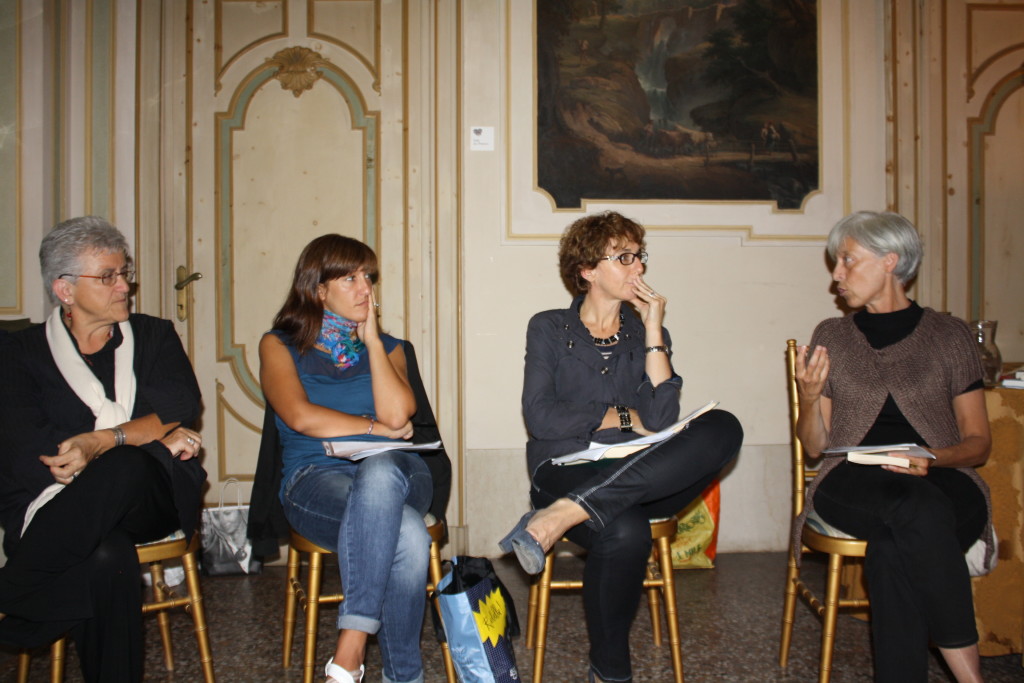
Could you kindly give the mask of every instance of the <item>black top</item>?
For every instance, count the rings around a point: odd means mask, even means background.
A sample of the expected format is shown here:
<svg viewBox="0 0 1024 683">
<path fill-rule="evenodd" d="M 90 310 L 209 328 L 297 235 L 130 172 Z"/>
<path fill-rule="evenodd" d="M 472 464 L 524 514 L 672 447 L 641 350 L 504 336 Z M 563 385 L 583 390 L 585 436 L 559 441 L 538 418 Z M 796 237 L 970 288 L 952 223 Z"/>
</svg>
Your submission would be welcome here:
<svg viewBox="0 0 1024 683">
<path fill-rule="evenodd" d="M 45 325 L 39 324 L 19 332 L 0 337 L 0 431 L 5 441 L 0 456 L 0 524 L 5 528 L 5 548 L 19 536 L 26 508 L 54 480 L 48 469 L 40 463 L 37 456 L 55 454 L 59 443 L 72 436 L 94 430 L 95 418 L 89 407 L 79 399 L 61 374 L 51 353 L 45 334 Z M 170 321 L 133 313 L 129 318 L 135 342 L 133 363 L 137 387 L 132 419 L 155 413 L 165 423 L 179 422 L 189 427 L 198 419 L 201 409 L 200 391 L 188 358 Z M 201 486 L 207 475 L 196 457 L 185 462 L 173 457 L 160 441 L 155 441 L 143 447 L 167 468 L 174 488 L 174 497 L 183 531 L 189 536 L 196 525 Z M 115 325 L 115 334 L 101 351 L 85 357 L 89 366 L 112 395 L 114 351 L 124 339 Z"/>
</svg>

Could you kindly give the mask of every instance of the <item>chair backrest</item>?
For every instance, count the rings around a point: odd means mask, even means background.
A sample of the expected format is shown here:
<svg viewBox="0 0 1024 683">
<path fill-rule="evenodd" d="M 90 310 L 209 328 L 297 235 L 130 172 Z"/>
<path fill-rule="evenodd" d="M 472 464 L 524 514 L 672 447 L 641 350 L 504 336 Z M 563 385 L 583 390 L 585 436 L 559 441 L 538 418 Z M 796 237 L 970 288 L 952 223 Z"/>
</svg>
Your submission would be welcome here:
<svg viewBox="0 0 1024 683">
<path fill-rule="evenodd" d="M 251 498 L 248 525 L 248 536 L 253 542 L 253 555 L 261 557 L 274 556 L 278 551 L 280 541 L 288 537 L 290 528 L 284 516 L 278 493 L 280 489 L 283 463 L 275 414 L 271 406 L 267 403 Z M 413 345 L 407 340 L 404 344 L 408 378 L 416 400 L 417 410 L 411 421 L 414 428 L 413 442 L 427 442 L 441 440 L 439 429 L 422 381 Z M 442 443 L 441 450 L 419 453 L 429 468 L 433 482 L 433 500 L 429 511 L 438 520 L 445 520 L 452 480 L 450 459 Z"/>
<path fill-rule="evenodd" d="M 806 484 L 816 476 L 816 471 L 807 467 L 804 449 L 797 435 L 797 424 L 800 408 L 798 390 L 796 380 L 796 356 L 798 351 L 796 339 L 787 340 L 786 358 L 790 421 L 791 448 L 793 467 L 793 513 L 795 517 L 802 513 L 804 504 Z"/>
</svg>

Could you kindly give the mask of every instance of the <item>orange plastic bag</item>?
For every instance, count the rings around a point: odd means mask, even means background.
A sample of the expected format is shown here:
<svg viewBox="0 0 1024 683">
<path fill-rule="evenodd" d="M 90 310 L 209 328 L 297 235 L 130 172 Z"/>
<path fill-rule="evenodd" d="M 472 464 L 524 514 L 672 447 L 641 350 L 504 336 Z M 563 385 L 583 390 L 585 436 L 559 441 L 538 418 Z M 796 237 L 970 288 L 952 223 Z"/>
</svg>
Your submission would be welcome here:
<svg viewBox="0 0 1024 683">
<path fill-rule="evenodd" d="M 720 483 L 715 479 L 679 516 L 677 534 L 671 545 L 673 568 L 713 568 L 717 550 L 717 541 L 720 510 Z"/>
</svg>

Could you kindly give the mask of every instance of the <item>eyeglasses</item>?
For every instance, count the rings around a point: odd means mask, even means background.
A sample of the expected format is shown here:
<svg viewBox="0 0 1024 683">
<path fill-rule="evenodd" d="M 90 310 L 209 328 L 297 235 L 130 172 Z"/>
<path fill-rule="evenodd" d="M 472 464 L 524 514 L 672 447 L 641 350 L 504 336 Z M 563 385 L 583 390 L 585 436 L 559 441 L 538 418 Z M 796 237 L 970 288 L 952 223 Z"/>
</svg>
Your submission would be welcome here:
<svg viewBox="0 0 1024 683">
<path fill-rule="evenodd" d="M 71 277 L 98 279 L 103 286 L 111 286 L 115 285 L 119 277 L 123 278 L 126 283 L 133 283 L 135 276 L 135 269 L 127 267 L 119 271 L 108 271 L 101 275 L 70 274 L 70 273 L 61 274 L 58 278 Z"/>
<path fill-rule="evenodd" d="M 637 253 L 625 252 L 616 256 L 607 256 L 602 260 L 617 261 L 623 265 L 626 266 L 632 265 L 637 258 L 639 258 L 641 264 L 647 264 L 648 260 L 648 253 L 645 251 L 641 251 Z"/>
</svg>

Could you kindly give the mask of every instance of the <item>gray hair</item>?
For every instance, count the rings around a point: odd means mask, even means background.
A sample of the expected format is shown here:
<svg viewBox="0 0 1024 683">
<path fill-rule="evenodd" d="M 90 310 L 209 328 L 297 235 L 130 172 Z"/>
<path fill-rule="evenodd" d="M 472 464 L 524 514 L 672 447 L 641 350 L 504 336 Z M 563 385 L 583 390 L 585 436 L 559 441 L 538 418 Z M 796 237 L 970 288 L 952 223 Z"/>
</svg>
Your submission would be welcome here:
<svg viewBox="0 0 1024 683">
<path fill-rule="evenodd" d="M 827 242 L 827 252 L 834 261 L 837 252 L 845 238 L 849 238 L 880 257 L 894 252 L 898 257 L 898 262 L 893 274 L 903 286 L 915 277 L 924 253 L 923 246 L 919 235 L 913 224 L 900 214 L 889 212 L 860 211 L 849 215 L 840 220 L 830 231 Z"/>
<path fill-rule="evenodd" d="M 62 275 L 69 274 L 78 275 L 81 268 L 81 256 L 88 251 L 96 251 L 100 253 L 128 253 L 128 244 L 123 234 L 106 220 L 95 216 L 86 216 L 68 219 L 58 224 L 43 238 L 39 252 L 40 263 L 45 293 L 52 305 L 60 305 L 52 289 L 53 282 Z M 76 276 L 72 281 L 78 281 Z"/>
</svg>

